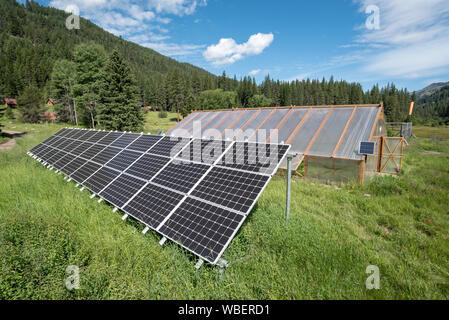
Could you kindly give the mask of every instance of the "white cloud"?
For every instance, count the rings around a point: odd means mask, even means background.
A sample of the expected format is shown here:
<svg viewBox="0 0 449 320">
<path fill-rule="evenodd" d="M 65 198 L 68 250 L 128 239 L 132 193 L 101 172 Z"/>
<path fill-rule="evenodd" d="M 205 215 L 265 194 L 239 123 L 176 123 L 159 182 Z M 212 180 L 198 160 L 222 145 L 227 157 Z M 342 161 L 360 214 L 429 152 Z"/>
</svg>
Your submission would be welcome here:
<svg viewBox="0 0 449 320">
<path fill-rule="evenodd" d="M 249 75 L 254 76 L 260 73 L 261 71 L 261 69 L 255 69 L 257 70 L 253 70 L 249 72 Z"/>
<path fill-rule="evenodd" d="M 198 5 L 204 6 L 207 5 L 207 1 L 203 0 L 197 1 L 199 0 L 149 0 L 148 2 L 150 7 L 155 9 L 159 13 L 163 12 L 178 15 L 180 16 L 185 15 L 190 15 L 194 13 Z"/>
<path fill-rule="evenodd" d="M 148 20 L 152 20 L 155 19 L 155 14 L 153 13 L 155 12 L 142 10 L 142 8 L 136 5 L 131 5 L 128 9 L 129 14 L 134 18 L 140 21 Z"/>
<path fill-rule="evenodd" d="M 259 34 L 252 35 L 246 43 L 241 44 L 237 44 L 235 40 L 231 38 L 221 38 L 218 44 L 209 46 L 203 54 L 207 61 L 211 61 L 215 65 L 231 64 L 248 56 L 257 55 L 261 54 L 274 40 L 274 35 L 271 33 L 267 34 L 257 33 Z"/>
<path fill-rule="evenodd" d="M 373 48 L 373 52 L 365 58 L 363 70 L 368 72 L 401 78 L 417 78 L 431 76 L 447 72 L 449 65 L 449 6 L 446 0 L 399 0 L 395 1 L 387 0 L 358 0 L 361 12 L 368 5 L 377 5 L 380 9 L 380 30 L 374 30 L 361 29 L 361 33 L 355 42 Z M 381 49 L 376 50 L 376 46 Z"/>
</svg>

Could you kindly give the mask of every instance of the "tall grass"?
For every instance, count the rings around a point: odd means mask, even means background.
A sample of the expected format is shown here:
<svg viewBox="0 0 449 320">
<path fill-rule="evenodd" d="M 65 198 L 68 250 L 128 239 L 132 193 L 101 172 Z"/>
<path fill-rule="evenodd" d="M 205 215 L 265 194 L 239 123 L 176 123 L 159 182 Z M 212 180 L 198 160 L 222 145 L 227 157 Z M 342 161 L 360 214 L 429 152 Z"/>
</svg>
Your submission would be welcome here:
<svg viewBox="0 0 449 320">
<path fill-rule="evenodd" d="M 141 234 L 143 226 L 130 218 L 124 223 L 109 205 L 91 200 L 87 191 L 79 192 L 74 183 L 67 183 L 61 176 L 47 170 L 26 155 L 26 151 L 56 131 L 58 126 L 25 126 L 29 133 L 18 141 L 13 151 L 0 153 L 0 299 L 376 299 L 449 299 L 448 245 L 449 229 L 449 144 L 447 140 L 440 141 L 441 154 L 424 154 L 422 146 L 436 143 L 426 137 L 412 140 L 406 151 L 403 173 L 398 177 L 377 177 L 364 186 L 352 185 L 328 186 L 312 180 L 294 178 L 292 185 L 293 197 L 290 224 L 285 222 L 285 177 L 275 176 L 223 257 L 232 263 L 223 275 L 216 267 L 205 265 L 197 272 L 194 267 L 196 257 L 171 242 L 159 247 L 160 236 L 153 232 Z M 81 270 L 80 290 L 68 291 L 64 284 L 67 265 L 78 265 Z M 376 265 L 380 267 L 381 290 L 366 290 L 367 265 Z M 445 136 L 448 129 L 440 129 Z"/>
</svg>

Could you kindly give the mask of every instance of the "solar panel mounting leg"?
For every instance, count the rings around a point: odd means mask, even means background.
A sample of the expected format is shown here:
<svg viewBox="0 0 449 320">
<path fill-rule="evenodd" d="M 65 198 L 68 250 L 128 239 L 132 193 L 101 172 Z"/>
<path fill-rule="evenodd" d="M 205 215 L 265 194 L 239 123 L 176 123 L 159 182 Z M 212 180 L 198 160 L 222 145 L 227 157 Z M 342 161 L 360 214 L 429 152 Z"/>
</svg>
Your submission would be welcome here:
<svg viewBox="0 0 449 320">
<path fill-rule="evenodd" d="M 96 198 L 94 197 L 97 195 L 93 194 L 90 196 L 90 199 Z"/>
<path fill-rule="evenodd" d="M 142 234 L 146 234 L 149 230 L 149 227 L 145 227 L 143 231 L 142 230 Z"/>
<path fill-rule="evenodd" d="M 292 161 L 295 155 L 292 154 L 288 154 L 287 157 L 287 185 L 286 190 L 287 188 L 286 195 L 286 219 L 287 225 L 289 222 L 290 216 L 290 212 L 291 192 L 291 169 Z"/>
<path fill-rule="evenodd" d="M 112 212 L 114 213 L 118 211 L 118 208 L 115 207 Z"/>
<path fill-rule="evenodd" d="M 199 259 L 195 266 L 195 269 L 199 270 L 203 264 L 204 262 L 204 260 L 203 259 Z"/>
<path fill-rule="evenodd" d="M 160 240 L 159 245 L 162 246 L 163 246 L 164 242 L 165 243 L 167 239 L 168 238 L 164 237 Z"/>
<path fill-rule="evenodd" d="M 128 218 L 128 214 L 126 214 L 122 216 L 122 220 L 124 221 Z"/>
<path fill-rule="evenodd" d="M 98 203 L 101 203 L 103 200 L 103 198 L 100 198 L 98 201 Z"/>
<path fill-rule="evenodd" d="M 84 191 L 85 188 L 83 186 L 80 190 L 80 192 Z"/>
</svg>

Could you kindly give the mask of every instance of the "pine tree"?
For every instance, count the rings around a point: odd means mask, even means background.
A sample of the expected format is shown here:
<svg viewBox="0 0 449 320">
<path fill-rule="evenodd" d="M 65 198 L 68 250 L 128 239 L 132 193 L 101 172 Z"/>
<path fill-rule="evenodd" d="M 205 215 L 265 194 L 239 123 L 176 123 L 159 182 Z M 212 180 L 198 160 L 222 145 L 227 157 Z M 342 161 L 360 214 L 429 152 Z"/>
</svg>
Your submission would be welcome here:
<svg viewBox="0 0 449 320">
<path fill-rule="evenodd" d="M 66 60 L 60 60 L 55 63 L 51 76 L 51 86 L 50 90 L 52 98 L 58 101 L 55 107 L 56 112 L 60 120 L 65 122 L 70 121 L 73 123 L 77 123 L 76 105 L 75 105 L 73 97 L 73 90 L 75 71 L 75 65 L 73 62 Z"/>
<path fill-rule="evenodd" d="M 138 105 L 139 91 L 134 78 L 131 73 L 130 68 L 124 61 L 117 51 L 114 51 L 110 57 L 102 73 L 101 87 L 99 96 L 98 117 L 101 124 L 104 128 L 109 130 L 130 131 L 138 131 L 142 130 L 144 122 L 143 115 Z"/>
<path fill-rule="evenodd" d="M 5 114 L 7 107 L 5 107 L 2 103 L 0 106 L 0 133 L 1 131 L 1 127 L 2 129 L 3 125 L 1 121 L 3 118 Z"/>
<path fill-rule="evenodd" d="M 89 124 L 94 128 L 96 123 L 97 105 L 101 83 L 101 72 L 105 64 L 106 58 L 106 54 L 104 49 L 102 46 L 91 44 L 82 44 L 77 46 L 74 53 L 75 71 L 75 82 L 73 89 L 74 98 L 80 111 L 85 111 L 79 116 L 85 124 Z"/>
<path fill-rule="evenodd" d="M 42 93 L 34 84 L 30 86 L 25 88 L 23 92 L 18 99 L 18 108 L 21 115 L 22 121 L 32 123 L 38 123 L 44 110 L 43 106 L 43 102 Z"/>
</svg>

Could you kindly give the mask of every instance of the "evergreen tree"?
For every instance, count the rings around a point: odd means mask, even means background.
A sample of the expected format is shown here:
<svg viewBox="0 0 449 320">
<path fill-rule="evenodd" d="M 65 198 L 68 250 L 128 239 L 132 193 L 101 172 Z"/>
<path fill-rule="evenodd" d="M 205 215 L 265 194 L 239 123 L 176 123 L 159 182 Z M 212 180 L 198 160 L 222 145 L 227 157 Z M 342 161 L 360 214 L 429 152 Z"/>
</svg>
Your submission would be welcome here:
<svg viewBox="0 0 449 320">
<path fill-rule="evenodd" d="M 124 61 L 117 51 L 114 51 L 110 57 L 102 73 L 101 86 L 99 97 L 98 117 L 101 124 L 104 128 L 109 130 L 130 131 L 138 131 L 142 130 L 144 122 L 143 114 L 138 104 L 139 100 L 139 91 L 134 78 L 129 67 Z"/>
<path fill-rule="evenodd" d="M 2 120 L 6 112 L 7 107 L 5 107 L 2 103 L 0 106 L 0 133 L 1 131 L 2 126 L 3 128 Z"/>
<path fill-rule="evenodd" d="M 70 121 L 73 123 L 77 123 L 77 117 L 76 106 L 73 97 L 73 89 L 75 73 L 75 63 L 67 60 L 60 60 L 55 63 L 51 77 L 51 94 L 52 98 L 58 101 L 55 107 L 56 112 L 60 120 L 65 122 Z"/>
<path fill-rule="evenodd" d="M 75 71 L 75 83 L 73 87 L 73 93 L 76 104 L 79 108 L 81 114 L 80 117 L 85 124 L 89 124 L 95 129 L 97 110 L 97 105 L 101 83 L 101 73 L 106 61 L 106 54 L 104 48 L 101 46 L 93 44 L 82 44 L 77 46 L 74 53 Z"/>
<path fill-rule="evenodd" d="M 35 123 L 39 122 L 40 119 L 44 110 L 43 103 L 42 93 L 36 86 L 32 85 L 25 88 L 23 92 L 18 99 L 18 108 L 21 115 L 21 120 L 24 122 Z"/>
</svg>

